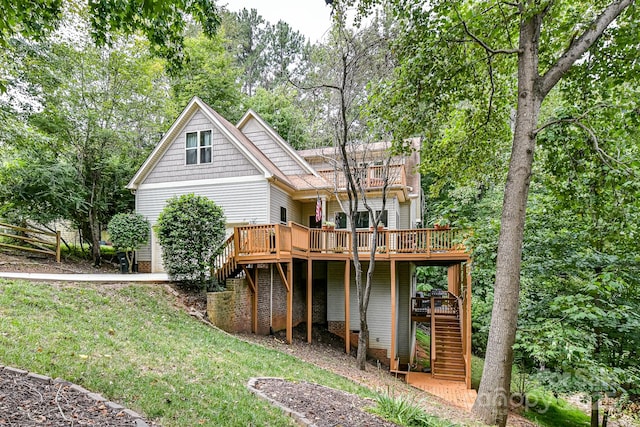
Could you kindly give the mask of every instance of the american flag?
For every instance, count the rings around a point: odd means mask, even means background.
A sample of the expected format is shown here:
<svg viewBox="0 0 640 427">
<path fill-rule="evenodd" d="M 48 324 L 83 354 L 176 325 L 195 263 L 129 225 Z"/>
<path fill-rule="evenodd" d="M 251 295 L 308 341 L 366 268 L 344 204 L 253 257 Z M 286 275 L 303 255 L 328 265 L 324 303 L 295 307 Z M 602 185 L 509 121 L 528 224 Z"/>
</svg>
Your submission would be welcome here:
<svg viewBox="0 0 640 427">
<path fill-rule="evenodd" d="M 322 221 L 322 205 L 321 200 L 318 196 L 316 204 L 315 217 L 316 223 L 318 223 Z"/>
</svg>

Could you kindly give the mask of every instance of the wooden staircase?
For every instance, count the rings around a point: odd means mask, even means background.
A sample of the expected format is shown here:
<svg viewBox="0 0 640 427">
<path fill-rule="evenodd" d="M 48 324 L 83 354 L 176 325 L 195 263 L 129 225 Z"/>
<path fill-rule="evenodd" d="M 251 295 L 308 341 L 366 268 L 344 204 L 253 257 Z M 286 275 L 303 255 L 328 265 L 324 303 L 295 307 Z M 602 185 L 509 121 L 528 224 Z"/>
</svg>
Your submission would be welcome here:
<svg viewBox="0 0 640 427">
<path fill-rule="evenodd" d="M 226 279 L 236 277 L 242 270 L 242 266 L 238 264 L 235 256 L 234 245 L 234 235 L 232 234 L 222 245 L 221 253 L 214 258 L 212 275 L 216 277 L 219 283 L 225 283 Z"/>
<path fill-rule="evenodd" d="M 435 351 L 435 358 L 432 354 L 432 362 L 431 366 L 433 377 L 438 379 L 458 381 L 465 381 L 465 363 L 463 355 L 462 336 L 460 326 L 459 313 L 456 315 L 435 315 L 433 323 L 432 338 L 435 341 L 431 351 Z"/>
</svg>

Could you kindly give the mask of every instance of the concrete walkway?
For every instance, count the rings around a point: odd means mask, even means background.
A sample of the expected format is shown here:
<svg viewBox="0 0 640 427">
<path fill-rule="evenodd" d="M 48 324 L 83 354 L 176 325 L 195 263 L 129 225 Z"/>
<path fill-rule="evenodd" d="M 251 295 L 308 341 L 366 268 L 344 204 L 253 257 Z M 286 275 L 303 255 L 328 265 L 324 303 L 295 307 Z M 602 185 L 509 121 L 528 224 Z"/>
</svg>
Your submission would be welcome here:
<svg viewBox="0 0 640 427">
<path fill-rule="evenodd" d="M 0 272 L 0 278 L 11 279 L 19 279 L 33 281 L 87 282 L 114 283 L 142 282 L 157 283 L 171 282 L 166 273 L 144 273 L 122 274 L 67 274 L 45 273 L 31 273 L 9 272 Z"/>
</svg>

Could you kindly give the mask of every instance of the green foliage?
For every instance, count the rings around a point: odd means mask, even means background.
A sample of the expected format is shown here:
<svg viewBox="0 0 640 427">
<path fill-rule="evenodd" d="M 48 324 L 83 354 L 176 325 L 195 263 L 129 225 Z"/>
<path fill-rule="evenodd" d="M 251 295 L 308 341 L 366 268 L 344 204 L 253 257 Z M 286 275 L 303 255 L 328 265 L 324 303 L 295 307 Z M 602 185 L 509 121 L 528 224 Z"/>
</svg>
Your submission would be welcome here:
<svg viewBox="0 0 640 427">
<path fill-rule="evenodd" d="M 590 426 L 590 417 L 580 409 L 571 405 L 563 399 L 555 397 L 550 393 L 538 390 L 529 394 L 527 398 L 532 402 L 533 408 L 523 413 L 524 417 L 535 422 L 538 425 L 546 427 L 586 427 Z"/>
<path fill-rule="evenodd" d="M 239 120 L 244 111 L 240 111 L 243 96 L 240 91 L 240 86 L 238 82 L 240 70 L 233 65 L 231 55 L 225 50 L 222 39 L 218 36 L 211 38 L 207 38 L 202 35 L 185 39 L 185 50 L 190 60 L 173 77 L 171 85 L 176 104 L 183 108 L 193 96 L 198 96 L 215 110 L 227 119 L 233 122 Z"/>
<path fill-rule="evenodd" d="M 257 112 L 279 135 L 296 149 L 300 149 L 305 148 L 307 135 L 306 132 L 307 121 L 299 107 L 295 105 L 292 101 L 299 93 L 295 90 L 289 89 L 283 87 L 268 91 L 260 87 L 255 91 L 255 95 L 247 100 L 248 107 Z"/>
<path fill-rule="evenodd" d="M 148 242 L 149 236 L 149 223 L 143 215 L 135 213 L 121 213 L 115 215 L 109 222 L 107 228 L 113 246 L 118 249 L 129 250 L 135 250 L 144 244 Z"/>
<path fill-rule="evenodd" d="M 21 216 L 45 223 L 53 219 L 66 219 L 82 231 L 82 238 L 91 243 L 95 264 L 100 262 L 99 244 L 101 224 L 106 224 L 115 213 L 133 208 L 133 195 L 124 187 L 156 140 L 168 113 L 172 110 L 161 83 L 165 76 L 161 62 L 148 56 L 145 45 L 136 41 L 122 40 L 118 48 L 100 50 L 90 45 L 79 45 L 77 41 L 35 44 L 16 40 L 7 54 L 15 63 L 16 77 L 11 86 L 11 92 L 18 95 L 6 107 L 11 109 L 15 125 L 6 129 L 2 137 L 6 169 L 0 175 L 0 179 L 13 186 L 13 194 L 0 192 L 5 208 L 19 211 Z"/>
<path fill-rule="evenodd" d="M 130 274 L 133 270 L 133 258 L 131 253 L 144 244 L 148 242 L 149 236 L 149 222 L 143 215 L 135 213 L 121 213 L 115 215 L 109 222 L 107 228 L 113 246 L 117 249 L 125 251 L 128 260 L 129 270 Z"/>
<path fill-rule="evenodd" d="M 380 394 L 376 396 L 376 407 L 371 409 L 372 412 L 401 426 L 414 427 L 455 427 L 456 424 L 451 423 L 434 416 L 428 415 L 418 406 L 412 400 L 401 395 L 395 396 L 388 394 Z"/>
<path fill-rule="evenodd" d="M 213 258 L 219 253 L 221 244 L 225 236 L 225 219 L 222 209 L 206 197 L 189 194 L 170 198 L 158 218 L 156 232 L 162 249 L 164 267 L 172 278 L 180 282 L 184 287 L 194 287 L 202 290 L 213 287 L 211 272 Z"/>
<path fill-rule="evenodd" d="M 219 24 L 219 19 L 214 1 L 206 0 L 179 0 L 152 2 L 140 2 L 136 0 L 94 0 L 88 2 L 87 12 L 89 19 L 92 39 L 100 46 L 112 46 L 117 40 L 117 35 L 133 35 L 141 32 L 149 40 L 151 49 L 155 53 L 167 59 L 171 68 L 179 67 L 183 59 L 182 45 L 185 26 L 185 15 L 191 15 L 201 26 L 206 35 L 213 36 Z M 0 45 L 4 47 L 12 36 L 22 35 L 27 38 L 39 39 L 58 27 L 63 19 L 63 0 L 22 0 L 17 2 L 1 0 L 0 8 L 3 12 L 3 18 L 0 22 Z"/>
</svg>

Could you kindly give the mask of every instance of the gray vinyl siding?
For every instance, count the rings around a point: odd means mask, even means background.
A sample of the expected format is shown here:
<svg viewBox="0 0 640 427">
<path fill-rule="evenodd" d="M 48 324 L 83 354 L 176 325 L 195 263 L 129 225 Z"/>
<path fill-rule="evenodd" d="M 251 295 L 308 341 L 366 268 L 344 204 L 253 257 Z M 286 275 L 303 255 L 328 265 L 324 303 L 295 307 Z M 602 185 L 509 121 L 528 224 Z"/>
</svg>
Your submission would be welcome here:
<svg viewBox="0 0 640 427">
<path fill-rule="evenodd" d="M 293 201 L 289 195 L 281 189 L 271 185 L 270 188 L 271 193 L 270 208 L 270 223 L 280 223 L 280 207 L 285 207 L 287 210 L 287 221 L 293 221 L 299 224 L 303 224 L 302 211 L 301 203 L 297 201 Z"/>
<path fill-rule="evenodd" d="M 377 262 L 372 285 L 368 314 L 368 323 L 370 334 L 370 348 L 390 350 L 391 334 L 391 311 L 390 288 L 390 263 Z M 327 321 L 344 321 L 344 262 L 329 262 L 328 268 Z M 359 330 L 359 319 L 357 295 L 354 269 L 352 265 L 351 271 L 350 294 L 350 330 Z M 367 267 L 367 263 L 363 263 L 363 280 Z"/>
<path fill-rule="evenodd" d="M 413 228 L 411 221 L 411 204 L 409 201 L 399 205 L 399 214 L 400 222 L 398 228 L 401 229 L 406 229 Z"/>
<path fill-rule="evenodd" d="M 391 300 L 390 277 L 390 262 L 377 262 L 375 270 L 368 312 L 368 321 L 370 332 L 370 348 L 381 349 L 386 349 L 389 357 L 391 345 Z M 396 292 L 397 316 L 396 322 L 398 347 L 398 354 L 403 361 L 407 361 L 410 354 L 411 340 L 410 333 L 411 324 L 409 314 L 411 283 L 410 265 L 406 263 L 398 263 L 396 269 L 396 280 L 397 288 Z M 344 262 L 329 262 L 327 272 L 327 321 L 344 321 Z M 351 272 L 350 295 L 350 330 L 359 330 L 359 318 L 356 287 L 355 282 L 355 273 L 352 265 Z M 363 280 L 368 264 L 363 262 Z"/>
<path fill-rule="evenodd" d="M 142 184 L 170 182 L 193 180 L 257 175 L 261 173 L 227 138 L 201 111 L 197 111 L 180 131 L 160 160 L 145 179 Z M 185 152 L 186 136 L 187 132 L 203 131 L 204 130 L 212 130 L 212 162 L 207 164 L 186 165 Z"/>
<path fill-rule="evenodd" d="M 187 187 L 152 189 L 139 189 L 136 193 L 136 211 L 147 218 L 153 226 L 169 198 L 191 193 L 206 196 L 223 208 L 227 223 L 252 223 L 263 224 L 268 222 L 268 200 L 269 186 L 266 180 L 252 182 L 229 184 L 229 183 Z M 137 252 L 140 261 L 151 261 L 150 245 L 146 245 Z"/>
<path fill-rule="evenodd" d="M 292 157 L 290 152 L 283 148 L 278 142 L 273 140 L 261 125 L 256 120 L 252 118 L 241 129 L 244 134 L 286 175 L 294 175 L 306 173 L 308 172 L 302 169 L 295 159 Z"/>
</svg>

